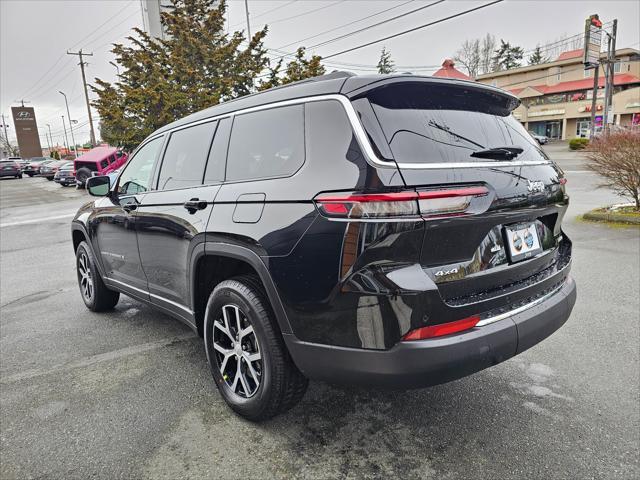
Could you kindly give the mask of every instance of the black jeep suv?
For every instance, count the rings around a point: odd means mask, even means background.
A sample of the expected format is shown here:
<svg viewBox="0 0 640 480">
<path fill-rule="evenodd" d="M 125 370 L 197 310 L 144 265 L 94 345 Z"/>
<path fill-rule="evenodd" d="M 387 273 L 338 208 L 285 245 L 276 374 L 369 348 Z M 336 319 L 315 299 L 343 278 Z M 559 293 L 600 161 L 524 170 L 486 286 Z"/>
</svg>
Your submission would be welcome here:
<svg viewBox="0 0 640 480">
<path fill-rule="evenodd" d="M 139 146 L 112 186 L 106 176 L 88 180 L 89 193 L 102 197 L 82 207 L 71 223 L 81 295 L 88 308 L 98 312 L 116 306 L 120 292 L 147 303 L 185 322 L 202 336 L 212 375 L 224 399 L 237 413 L 254 420 L 267 418 L 294 406 L 304 394 L 309 379 L 398 388 L 424 387 L 460 378 L 503 361 L 535 345 L 563 325 L 575 304 L 576 286 L 570 275 L 571 243 L 560 227 L 568 202 L 563 174 L 511 114 L 520 101 L 502 90 L 471 82 L 410 76 L 358 76 L 338 72 L 220 104 L 158 129 Z"/>
</svg>

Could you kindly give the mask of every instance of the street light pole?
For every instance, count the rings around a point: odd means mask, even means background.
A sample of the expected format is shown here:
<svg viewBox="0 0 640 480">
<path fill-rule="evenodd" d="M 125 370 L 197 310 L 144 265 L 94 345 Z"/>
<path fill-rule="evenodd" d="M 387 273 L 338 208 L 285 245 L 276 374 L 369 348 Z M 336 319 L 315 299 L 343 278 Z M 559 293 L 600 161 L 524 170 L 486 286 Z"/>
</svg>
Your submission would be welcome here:
<svg viewBox="0 0 640 480">
<path fill-rule="evenodd" d="M 66 132 L 66 128 L 64 119 L 64 115 L 62 115 L 61 118 L 62 118 L 64 134 L 64 138 L 66 143 L 65 146 L 66 149 L 69 150 L 68 144 L 69 146 L 69 144 Z"/>
<path fill-rule="evenodd" d="M 51 144 L 49 140 L 49 138 L 47 134 L 47 132 L 45 129 L 45 137 L 47 142 L 49 154 L 50 157 L 51 155 L 52 150 L 51 148 Z"/>
<path fill-rule="evenodd" d="M 72 140 L 74 145 L 74 151 L 76 160 L 78 157 L 77 150 L 77 146 L 74 137 L 72 125 L 73 123 L 72 119 L 71 119 L 68 105 L 67 96 L 61 91 L 58 92 L 63 95 L 65 100 L 66 108 L 68 116 L 69 121 Z"/>
</svg>

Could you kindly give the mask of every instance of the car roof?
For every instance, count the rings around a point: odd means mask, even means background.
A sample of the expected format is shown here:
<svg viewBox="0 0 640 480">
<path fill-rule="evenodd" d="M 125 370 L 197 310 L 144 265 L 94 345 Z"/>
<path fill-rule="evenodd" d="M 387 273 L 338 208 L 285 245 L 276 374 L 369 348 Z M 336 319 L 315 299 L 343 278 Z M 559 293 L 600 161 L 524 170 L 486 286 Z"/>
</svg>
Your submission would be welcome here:
<svg viewBox="0 0 640 480">
<path fill-rule="evenodd" d="M 481 91 L 489 91 L 502 96 L 516 107 L 519 103 L 519 99 L 508 92 L 494 87 L 473 81 L 405 74 L 383 75 L 356 75 L 349 72 L 337 71 L 329 74 L 311 78 L 277 87 L 224 102 L 192 114 L 159 128 L 151 136 L 171 130 L 178 127 L 209 118 L 229 114 L 236 111 L 283 101 L 321 95 L 336 94 L 341 94 L 351 97 L 391 83 L 412 82 L 453 85 Z"/>
<path fill-rule="evenodd" d="M 102 160 L 110 155 L 115 153 L 118 149 L 114 147 L 96 147 L 74 160 L 86 162 L 97 162 Z"/>
</svg>

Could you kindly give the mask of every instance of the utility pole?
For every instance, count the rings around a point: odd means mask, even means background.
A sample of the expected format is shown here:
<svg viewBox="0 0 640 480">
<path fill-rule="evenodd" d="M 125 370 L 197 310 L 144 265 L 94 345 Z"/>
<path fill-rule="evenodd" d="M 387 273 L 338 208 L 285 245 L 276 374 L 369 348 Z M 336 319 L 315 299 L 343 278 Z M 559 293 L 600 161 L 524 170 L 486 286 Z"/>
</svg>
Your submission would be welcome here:
<svg viewBox="0 0 640 480">
<path fill-rule="evenodd" d="M 249 17 L 248 0 L 245 0 L 246 21 L 247 25 L 247 31 L 248 39 L 247 37 L 248 42 L 251 42 L 251 34 Z"/>
<path fill-rule="evenodd" d="M 79 56 L 79 64 L 81 68 L 82 77 L 87 108 L 89 121 L 90 131 L 90 141 L 93 148 L 96 144 L 96 139 L 94 130 L 91 111 L 88 93 L 85 72 L 84 67 L 87 63 L 83 61 L 83 56 L 93 56 L 93 53 L 83 53 L 81 48 L 78 52 L 67 52 L 68 55 L 75 55 Z"/>
<path fill-rule="evenodd" d="M 69 146 L 69 144 L 66 132 L 66 128 L 64 119 L 64 115 L 62 115 L 61 118 L 62 118 L 64 134 L 64 138 L 66 143 L 65 146 L 66 149 L 69 150 L 68 144 Z"/>
<path fill-rule="evenodd" d="M 596 109 L 597 93 L 599 82 L 599 65 L 596 65 L 593 71 L 594 73 L 594 78 L 592 99 L 591 108 L 590 136 L 589 138 L 593 139 L 595 131 L 595 123 Z"/>
<path fill-rule="evenodd" d="M 614 74 L 615 73 L 616 53 L 617 20 L 618 19 L 614 19 L 612 27 L 612 32 L 609 36 L 608 68 L 607 77 L 606 103 L 605 124 L 605 131 L 608 135 L 610 131 L 609 115 L 614 116 L 613 109 Z"/>
<path fill-rule="evenodd" d="M 78 158 L 77 149 L 77 145 L 74 137 L 73 130 L 72 126 L 73 122 L 70 115 L 68 103 L 66 94 L 65 94 L 61 91 L 58 92 L 63 95 L 65 100 L 66 108 L 68 116 L 69 121 L 72 140 L 74 148 L 74 152 L 76 160 Z"/>
<path fill-rule="evenodd" d="M 46 124 L 47 127 L 49 132 L 49 138 L 51 139 L 51 143 L 52 145 L 54 144 L 51 132 L 51 129 L 50 124 Z"/>
</svg>

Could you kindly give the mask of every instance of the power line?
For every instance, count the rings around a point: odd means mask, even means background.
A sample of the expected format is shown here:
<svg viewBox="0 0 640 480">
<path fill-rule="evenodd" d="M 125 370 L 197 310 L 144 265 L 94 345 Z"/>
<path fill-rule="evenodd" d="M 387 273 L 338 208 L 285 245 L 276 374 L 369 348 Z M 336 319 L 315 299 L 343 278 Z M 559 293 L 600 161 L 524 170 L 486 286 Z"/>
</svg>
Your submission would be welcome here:
<svg viewBox="0 0 640 480">
<path fill-rule="evenodd" d="M 329 44 L 357 34 L 370 29 L 387 23 L 428 8 L 444 2 L 446 0 L 436 0 L 436 1 L 393 17 L 365 27 L 359 29 L 328 40 L 311 46 L 310 45 L 309 49 L 315 48 Z"/>
<path fill-rule="evenodd" d="M 40 83 L 57 65 L 59 61 L 65 57 L 65 54 L 63 53 L 56 59 L 49 69 L 47 69 L 43 75 L 33 84 L 29 88 L 22 97 L 26 97 L 28 93 L 30 93 L 34 87 Z M 127 4 L 115 14 L 107 20 L 97 28 L 92 30 L 89 34 L 82 38 L 82 39 L 72 46 L 72 48 L 94 34 L 99 29 L 121 13 L 123 11 L 130 5 L 133 3 L 133 0 Z"/>
<path fill-rule="evenodd" d="M 291 4 L 296 2 L 296 0 L 292 0 L 280 6 L 268 10 L 258 14 L 251 17 L 251 19 L 254 19 L 260 17 L 278 10 L 283 8 Z M 230 27 L 227 28 L 233 28 L 233 27 L 241 25 L 245 23 L 244 21 L 228 26 Z"/>
<path fill-rule="evenodd" d="M 369 15 L 333 28 L 305 38 L 290 43 L 282 46 L 275 50 L 281 49 L 312 39 L 345 27 L 357 23 L 361 22 L 365 20 L 389 11 L 403 6 L 409 3 L 411 3 L 416 0 L 409 0 L 397 5 L 393 6 L 389 8 L 384 9 L 377 12 Z"/>
<path fill-rule="evenodd" d="M 123 12 L 130 6 L 135 2 L 132 0 L 128 3 L 114 15 L 110 17 L 104 22 L 94 29 L 87 35 L 74 44 L 68 48 L 73 49 L 82 44 L 88 45 L 94 42 L 98 39 L 105 34 L 102 34 L 95 39 L 90 41 L 87 40 L 91 37 L 104 26 Z M 130 15 L 126 17 L 127 19 L 134 14 L 138 14 L 139 10 L 137 9 Z M 120 22 L 113 26 L 117 26 L 122 22 Z"/>
<path fill-rule="evenodd" d="M 272 25 L 276 23 L 280 23 L 297 18 L 308 15 L 315 12 L 335 6 L 347 0 L 339 0 L 335 2 L 327 5 L 326 5 L 304 12 L 288 17 L 271 21 L 272 22 L 266 22 L 267 25 Z"/>
<path fill-rule="evenodd" d="M 505 0 L 495 0 L 493 1 L 443 18 L 391 35 L 372 41 L 329 55 L 322 57 L 325 59 L 330 58 L 363 48 L 381 42 L 422 29 L 426 28 L 430 26 L 444 22 L 473 12 L 502 2 Z"/>
</svg>

